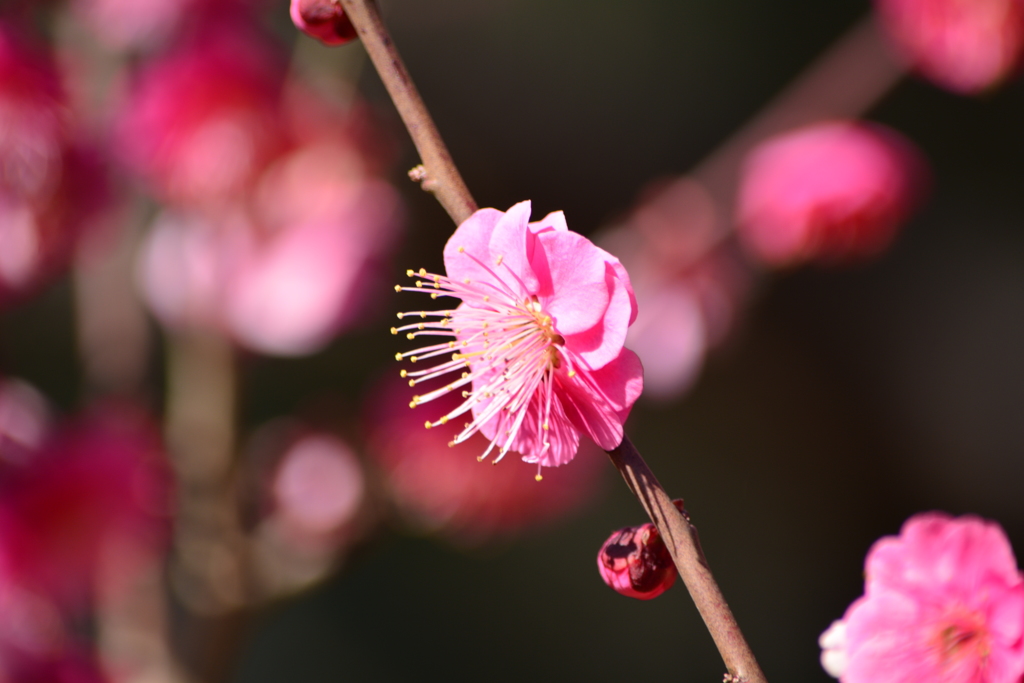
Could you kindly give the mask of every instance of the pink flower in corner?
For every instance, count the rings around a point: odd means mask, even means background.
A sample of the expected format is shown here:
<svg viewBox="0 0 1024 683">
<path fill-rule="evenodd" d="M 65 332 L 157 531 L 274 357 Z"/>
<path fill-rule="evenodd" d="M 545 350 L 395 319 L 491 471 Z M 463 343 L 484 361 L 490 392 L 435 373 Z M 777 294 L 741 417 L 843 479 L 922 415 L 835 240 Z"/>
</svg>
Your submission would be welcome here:
<svg viewBox="0 0 1024 683">
<path fill-rule="evenodd" d="M 771 138 L 751 151 L 744 164 L 738 196 L 737 225 L 744 244 L 755 256 L 771 265 L 780 266 L 814 259 L 832 261 L 875 255 L 889 245 L 920 194 L 922 165 L 910 144 L 893 132 L 877 126 L 840 121 L 813 125 Z"/>
<path fill-rule="evenodd" d="M 943 87 L 959 93 L 975 93 L 998 83 L 1019 66 L 1024 49 L 1024 3 L 1020 0 L 875 0 L 875 5 L 889 34 L 910 63 L 923 74 Z"/>
<path fill-rule="evenodd" d="M 480 209 L 458 227 L 444 249 L 446 276 L 408 270 L 416 285 L 395 289 L 462 299 L 458 308 L 400 313 L 399 318 L 413 318 L 413 322 L 391 330 L 406 333 L 409 338 L 442 336 L 454 339 L 396 355 L 414 362 L 445 356 L 449 358 L 423 370 L 401 372 L 415 386 L 455 373 L 444 385 L 413 397 L 413 407 L 460 389 L 466 401 L 427 427 L 436 427 L 466 415 L 465 426 L 452 443 L 462 443 L 479 431 L 491 441 L 480 460 L 498 448 L 497 461 L 512 449 L 539 468 L 562 465 L 574 458 L 582 433 L 608 451 L 623 441 L 623 423 L 642 389 L 642 367 L 636 355 L 623 346 L 627 328 L 636 318 L 636 306 L 628 275 L 617 259 L 580 235 L 569 231 L 561 211 L 530 224 L 531 206 L 527 200 L 506 211 Z"/>
<path fill-rule="evenodd" d="M 1017 683 L 1024 675 L 1024 583 L 1007 538 L 999 525 L 970 516 L 954 519 L 938 512 L 914 516 L 905 523 L 898 537 L 883 537 L 873 546 L 867 557 L 865 595 L 852 604 L 842 619 L 822 635 L 822 661 L 827 671 L 844 683 L 872 683 L 922 681 L 942 683 Z"/>
</svg>

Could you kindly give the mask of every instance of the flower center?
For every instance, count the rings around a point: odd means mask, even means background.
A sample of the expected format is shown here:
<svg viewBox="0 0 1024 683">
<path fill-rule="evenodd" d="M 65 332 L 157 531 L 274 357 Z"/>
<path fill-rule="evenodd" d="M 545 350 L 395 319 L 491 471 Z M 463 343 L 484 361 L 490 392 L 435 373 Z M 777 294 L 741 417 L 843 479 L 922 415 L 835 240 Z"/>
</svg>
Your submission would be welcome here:
<svg viewBox="0 0 1024 683">
<path fill-rule="evenodd" d="M 407 271 L 408 276 L 417 278 L 413 287 L 396 286 L 396 290 L 428 293 L 433 299 L 442 296 L 460 298 L 463 304 L 452 310 L 398 313 L 398 318 L 419 317 L 420 322 L 392 328 L 393 335 L 404 331 L 409 339 L 425 336 L 447 336 L 455 339 L 395 355 L 398 360 L 408 359 L 412 364 L 424 359 L 446 356 L 451 358 L 425 370 L 401 371 L 413 386 L 459 371 L 458 378 L 441 388 L 414 396 L 410 406 L 415 407 L 469 384 L 473 389 L 461 391 L 465 402 L 438 420 L 425 422 L 428 428 L 446 424 L 451 419 L 471 412 L 472 418 L 449 445 L 461 443 L 483 428 L 494 433 L 489 447 L 479 459 L 484 459 L 496 446 L 499 451 L 495 463 L 511 448 L 530 413 L 536 418 L 528 432 L 540 441 L 532 451 L 542 453 L 550 447 L 546 437 L 552 409 L 554 373 L 566 366 L 568 379 L 576 376 L 571 356 L 551 317 L 536 296 L 524 293 L 524 283 L 506 266 L 500 277 L 501 258 L 493 268 L 466 253 L 491 276 L 478 281 L 458 280 L 424 271 Z"/>
<path fill-rule="evenodd" d="M 984 666 L 990 653 L 990 642 L 983 618 L 977 614 L 961 614 L 953 617 L 944 628 L 940 629 L 936 635 L 936 645 L 942 662 L 948 665 L 953 659 L 970 658 L 975 658 L 979 668 Z"/>
</svg>

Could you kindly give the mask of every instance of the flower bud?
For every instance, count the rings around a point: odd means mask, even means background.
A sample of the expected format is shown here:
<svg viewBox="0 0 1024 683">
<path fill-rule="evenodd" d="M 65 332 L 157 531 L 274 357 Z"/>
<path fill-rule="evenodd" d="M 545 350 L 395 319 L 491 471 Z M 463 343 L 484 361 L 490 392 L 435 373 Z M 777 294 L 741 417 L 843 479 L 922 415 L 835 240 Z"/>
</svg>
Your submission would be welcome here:
<svg viewBox="0 0 1024 683">
<path fill-rule="evenodd" d="M 609 587 L 624 595 L 643 600 L 655 598 L 673 585 L 678 574 L 668 550 L 654 525 L 648 523 L 637 527 L 626 527 L 615 532 L 606 540 L 598 554 L 597 565 L 602 578 Z"/>
<path fill-rule="evenodd" d="M 770 266 L 794 265 L 805 261 L 838 262 L 873 256 L 887 248 L 921 194 L 924 167 L 912 145 L 892 131 L 864 123 L 836 121 L 816 124 L 776 136 L 756 146 L 746 158 L 739 188 L 737 224 L 741 239 L 752 255 Z"/>
<path fill-rule="evenodd" d="M 291 0 L 290 13 L 292 19 L 297 28 L 327 45 L 338 45 L 346 43 L 358 37 L 355 29 L 346 15 L 338 0 Z"/>
</svg>

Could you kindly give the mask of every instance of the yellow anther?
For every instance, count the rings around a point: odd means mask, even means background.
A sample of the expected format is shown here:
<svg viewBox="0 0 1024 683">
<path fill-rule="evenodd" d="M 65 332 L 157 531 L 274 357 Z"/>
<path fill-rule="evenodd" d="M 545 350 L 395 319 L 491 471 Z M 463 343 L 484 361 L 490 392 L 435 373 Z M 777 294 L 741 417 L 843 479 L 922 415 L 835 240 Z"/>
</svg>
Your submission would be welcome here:
<svg viewBox="0 0 1024 683">
<path fill-rule="evenodd" d="M 438 298 L 438 294 L 436 291 L 435 293 L 431 293 L 430 295 L 432 299 L 436 299 Z"/>
<path fill-rule="evenodd" d="M 550 428 L 548 423 L 546 421 L 543 425 L 543 429 L 545 430 L 549 430 Z"/>
<path fill-rule="evenodd" d="M 449 441 L 448 443 L 448 447 L 450 448 L 455 446 L 456 445 L 454 441 Z"/>
<path fill-rule="evenodd" d="M 444 425 L 447 424 L 448 420 L 448 417 L 446 416 L 442 416 L 439 421 L 441 423 L 440 424 Z"/>
<path fill-rule="evenodd" d="M 410 387 L 414 387 L 416 384 L 416 380 L 414 379 L 410 379 L 408 383 Z"/>
<path fill-rule="evenodd" d="M 535 479 L 538 483 L 539 482 L 543 480 L 543 476 L 542 475 L 538 473 L 539 474 L 535 475 Z"/>
<path fill-rule="evenodd" d="M 431 429 L 432 427 L 432 425 L 430 421 L 426 421 L 425 424 L 425 428 L 427 429 Z"/>
<path fill-rule="evenodd" d="M 419 330 L 421 330 L 425 329 L 425 323 L 421 323 L 417 326 Z"/>
<path fill-rule="evenodd" d="M 448 344 L 448 348 L 450 349 L 455 347 L 455 342 L 453 341 L 449 341 Z"/>
<path fill-rule="evenodd" d="M 463 390 L 462 393 L 462 397 L 465 398 L 469 398 L 470 394 L 471 395 L 469 391 L 467 390 Z"/>
<path fill-rule="evenodd" d="M 401 353 L 397 353 L 395 354 L 395 358 L 397 361 L 401 361 L 402 359 L 402 355 Z"/>
<path fill-rule="evenodd" d="M 410 358 L 410 362 L 414 363 L 417 362 L 417 357 L 415 356 L 411 356 Z"/>
<path fill-rule="evenodd" d="M 403 319 L 405 314 L 401 312 L 400 312 L 396 314 L 398 319 Z"/>
<path fill-rule="evenodd" d="M 490 301 L 490 297 L 489 295 L 485 295 L 483 298 L 483 300 L 485 303 Z"/>
<path fill-rule="evenodd" d="M 390 330 L 392 335 L 397 335 L 398 331 L 396 327 L 391 327 Z"/>
<path fill-rule="evenodd" d="M 421 311 L 423 312 L 420 312 L 420 317 L 422 318 L 426 318 L 427 313 L 425 311 Z"/>
<path fill-rule="evenodd" d="M 400 371 L 400 377 L 404 378 L 407 377 L 407 371 L 403 369 L 403 370 Z"/>
<path fill-rule="evenodd" d="M 414 272 L 412 269 L 408 269 L 406 272 L 406 274 L 409 278 L 410 277 L 414 276 Z"/>
<path fill-rule="evenodd" d="M 401 292 L 402 290 L 402 289 L 401 285 L 397 285 L 396 283 L 395 287 L 395 291 L 397 292 Z"/>
<path fill-rule="evenodd" d="M 415 282 L 415 286 L 418 288 L 422 287 L 424 283 L 422 281 L 418 280 Z"/>
<path fill-rule="evenodd" d="M 503 255 L 499 255 L 496 261 L 496 265 L 499 266 L 502 264 L 503 260 Z"/>
<path fill-rule="evenodd" d="M 575 377 L 577 373 L 576 372 L 575 370 L 570 370 L 568 373 L 568 377 L 571 378 Z"/>
<path fill-rule="evenodd" d="M 407 333 L 407 339 L 412 340 L 416 337 L 415 336 L 414 334 L 410 332 L 411 333 Z"/>
<path fill-rule="evenodd" d="M 462 379 L 465 379 L 469 377 L 469 373 L 467 372 L 463 372 L 461 376 Z"/>
<path fill-rule="evenodd" d="M 415 401 L 411 401 L 409 404 L 410 409 L 411 408 L 413 408 L 417 407 L 417 403 Z"/>
<path fill-rule="evenodd" d="M 466 278 L 463 280 L 464 284 L 471 284 L 471 280 L 468 278 Z"/>
<path fill-rule="evenodd" d="M 463 253 L 465 250 L 464 246 L 462 246 L 458 247 L 458 253 Z"/>
<path fill-rule="evenodd" d="M 485 456 L 481 455 L 477 457 L 477 461 L 481 463 L 484 459 L 484 457 Z M 461 247 L 460 250 L 461 252 Z"/>
<path fill-rule="evenodd" d="M 422 277 L 426 277 L 427 273 L 425 269 L 426 268 L 420 268 L 419 273 L 420 276 Z"/>
</svg>

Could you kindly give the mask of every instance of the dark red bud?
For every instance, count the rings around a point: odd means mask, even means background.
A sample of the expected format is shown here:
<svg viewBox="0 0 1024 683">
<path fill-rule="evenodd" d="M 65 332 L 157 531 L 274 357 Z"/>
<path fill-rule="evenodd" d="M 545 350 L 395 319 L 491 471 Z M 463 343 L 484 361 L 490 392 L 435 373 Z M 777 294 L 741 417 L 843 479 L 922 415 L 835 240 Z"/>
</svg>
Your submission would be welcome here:
<svg viewBox="0 0 1024 683">
<path fill-rule="evenodd" d="M 355 29 L 337 0 L 291 0 L 290 12 L 292 20 L 300 30 L 328 45 L 338 45 L 346 43 L 356 38 L 357 34 Z"/>
<path fill-rule="evenodd" d="M 621 594 L 644 600 L 656 597 L 672 586 L 676 579 L 677 571 L 667 548 L 653 524 L 648 523 L 637 527 L 627 527 L 613 533 L 604 543 L 598 555 L 597 561 L 599 572 L 606 584 Z"/>
</svg>

